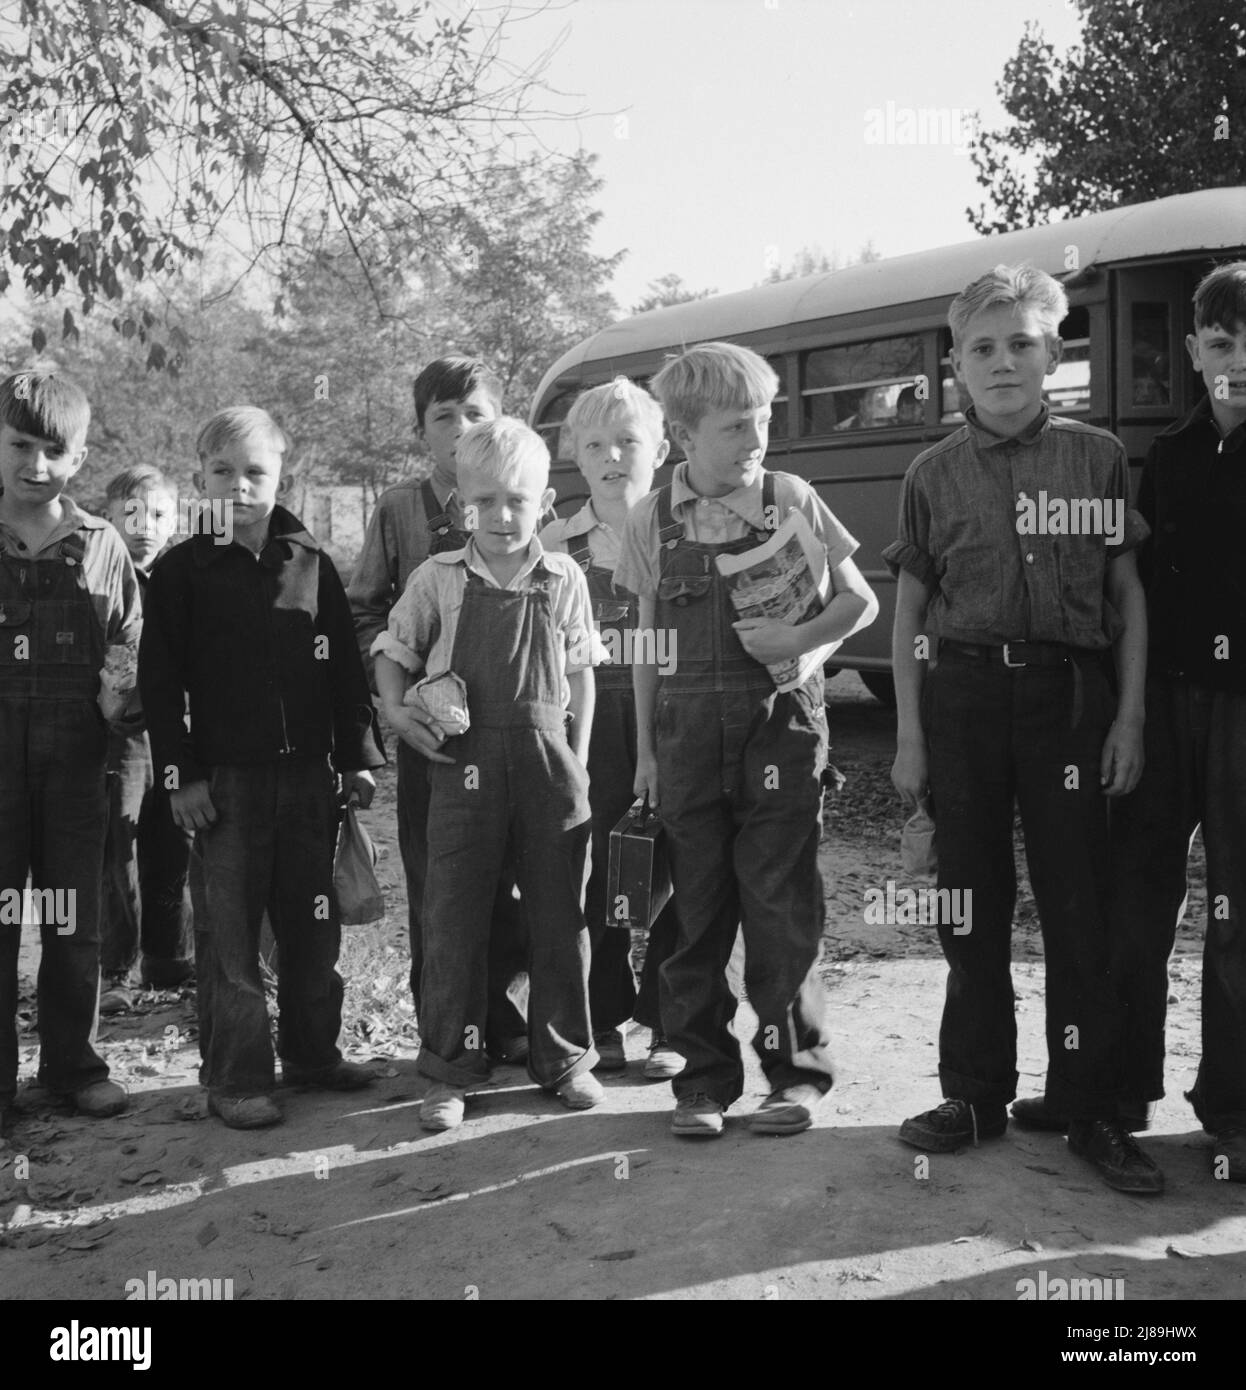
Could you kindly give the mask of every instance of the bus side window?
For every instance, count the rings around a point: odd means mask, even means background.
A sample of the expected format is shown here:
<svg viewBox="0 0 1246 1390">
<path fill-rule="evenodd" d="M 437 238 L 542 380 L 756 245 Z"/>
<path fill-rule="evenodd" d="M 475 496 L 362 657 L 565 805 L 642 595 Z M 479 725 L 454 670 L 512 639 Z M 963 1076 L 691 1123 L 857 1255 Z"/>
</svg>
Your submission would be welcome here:
<svg viewBox="0 0 1246 1390">
<path fill-rule="evenodd" d="M 907 388 L 914 386 L 923 366 L 923 340 L 918 334 L 808 351 L 801 358 L 801 431 L 804 436 L 909 425 L 910 406 L 901 409 L 901 397 Z"/>
<path fill-rule="evenodd" d="M 1130 307 L 1131 402 L 1135 405 L 1168 405 L 1171 400 L 1170 376 L 1171 363 L 1168 351 L 1170 336 L 1169 308 L 1166 302 L 1134 301 Z"/>
</svg>

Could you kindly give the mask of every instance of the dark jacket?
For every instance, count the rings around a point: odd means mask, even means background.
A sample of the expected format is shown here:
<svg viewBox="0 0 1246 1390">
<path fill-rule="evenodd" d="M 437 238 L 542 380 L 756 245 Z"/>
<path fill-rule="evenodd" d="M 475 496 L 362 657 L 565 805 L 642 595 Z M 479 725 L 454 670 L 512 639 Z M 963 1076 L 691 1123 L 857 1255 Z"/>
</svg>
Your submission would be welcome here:
<svg viewBox="0 0 1246 1390">
<path fill-rule="evenodd" d="M 1153 532 L 1140 551 L 1140 569 L 1147 595 L 1149 631 L 1149 671 L 1154 675 L 1175 677 L 1220 690 L 1246 692 L 1246 423 L 1222 440 L 1207 397 L 1183 419 L 1156 435 L 1145 463 L 1137 505 Z"/>
<path fill-rule="evenodd" d="M 385 759 L 344 589 L 333 563 L 294 515 L 277 505 L 271 516 L 269 539 L 258 559 L 240 544 L 219 545 L 210 533 L 199 533 L 161 556 L 153 566 L 144 601 L 144 624 L 139 657 L 139 686 L 151 741 L 155 776 L 169 787 L 168 769 L 177 768 L 177 789 L 204 778 L 216 764 L 259 764 L 287 756 L 330 757 L 339 772 L 380 766 Z M 190 733 L 183 722 L 188 692 Z"/>
</svg>

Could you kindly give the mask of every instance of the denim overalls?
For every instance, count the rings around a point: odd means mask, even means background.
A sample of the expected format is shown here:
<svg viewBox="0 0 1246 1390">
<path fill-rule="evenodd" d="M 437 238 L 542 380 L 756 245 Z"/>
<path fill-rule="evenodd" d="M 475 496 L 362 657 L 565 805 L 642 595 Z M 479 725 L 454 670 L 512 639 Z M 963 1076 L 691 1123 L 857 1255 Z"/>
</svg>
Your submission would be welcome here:
<svg viewBox="0 0 1246 1390">
<path fill-rule="evenodd" d="M 582 908 L 590 821 L 587 774 L 570 748 L 561 693 L 561 662 L 546 571 L 539 564 L 520 591 L 496 589 L 469 570 L 452 655 L 452 668 L 466 683 L 471 728 L 445 745 L 454 765 L 432 763 L 424 933 L 425 956 L 419 1012 L 422 1044 L 419 1059 L 420 1073 L 451 1085 L 471 1086 L 489 1073 L 483 1049 L 487 990 L 487 959 L 494 899 L 512 864 L 525 906 L 529 932 L 529 1075 L 548 1089 L 595 1065 L 587 998 L 589 947 Z"/>
<path fill-rule="evenodd" d="M 21 925 L 11 920 L 29 871 L 34 890 L 52 890 L 51 913 L 45 913 L 41 931 L 42 957 L 38 975 L 39 1083 L 56 1092 L 71 1092 L 108 1078 L 108 1068 L 91 1046 L 99 991 L 99 907 L 106 819 L 105 772 L 107 729 L 96 703 L 106 640 L 84 576 L 85 537 L 76 530 L 37 558 L 19 554 L 0 536 L 0 883 L 6 909 L 0 919 L 0 1106 L 13 1099 L 17 1074 L 17 964 Z M 58 905 L 71 909 L 55 920 Z"/>
<path fill-rule="evenodd" d="M 826 763 L 827 735 L 821 671 L 794 692 L 778 693 L 766 668 L 746 653 L 732 625 L 736 621 L 726 583 L 714 563 L 716 555 L 746 551 L 767 539 L 763 531 L 734 542 L 711 544 L 686 540 L 683 522 L 672 515 L 670 485 L 658 492 L 659 574 L 655 622 L 672 631 L 678 663 L 659 683 L 655 720 L 660 808 L 666 826 L 680 923 L 676 948 L 662 970 L 661 1015 L 671 1046 L 688 1060 L 672 1084 L 677 1097 L 703 1092 L 726 1107 L 743 1093 L 743 1069 L 738 1042 L 729 1027 L 738 1004 L 725 976 L 739 926 L 745 941 L 745 987 L 760 1024 L 753 1044 L 772 1090 L 805 1081 L 828 1091 L 833 1077 L 822 987 L 816 972 L 823 918 L 822 885 L 817 865 L 822 773 Z M 763 514 L 775 516 L 773 475 L 765 474 Z"/>
<path fill-rule="evenodd" d="M 580 536 L 578 548 L 568 551 L 587 577 L 596 625 L 606 644 L 621 659 L 594 668 L 596 697 L 588 760 L 592 822 L 591 872 L 586 893 L 585 910 L 591 949 L 589 997 L 594 1032 L 616 1029 L 631 1018 L 661 1034 L 659 1001 L 660 969 L 673 947 L 679 923 L 673 898 L 650 928 L 638 992 L 631 962 L 631 934 L 628 929 L 607 926 L 607 892 L 610 832 L 631 806 L 636 766 L 637 737 L 631 665 L 623 659 L 628 653 L 623 634 L 637 631 L 638 603 L 627 591 L 616 587 L 611 569 L 593 564 L 587 536 Z"/>
<path fill-rule="evenodd" d="M 418 1010 L 424 954 L 423 943 L 424 898 L 427 873 L 427 835 L 429 796 L 429 762 L 400 739 L 397 743 L 397 800 L 399 845 L 408 892 L 408 918 L 411 965 L 409 980 L 413 998 Z M 496 1053 L 504 1044 L 526 1033 L 526 1001 L 527 997 L 525 932 L 522 909 L 512 894 L 513 876 L 500 883 L 493 911 L 495 927 L 490 940 L 488 1017 L 485 1044 Z M 465 547 L 469 538 L 465 532 L 455 527 L 448 511 L 440 507 L 430 482 L 426 479 L 419 490 L 429 532 L 429 556 Z"/>
</svg>

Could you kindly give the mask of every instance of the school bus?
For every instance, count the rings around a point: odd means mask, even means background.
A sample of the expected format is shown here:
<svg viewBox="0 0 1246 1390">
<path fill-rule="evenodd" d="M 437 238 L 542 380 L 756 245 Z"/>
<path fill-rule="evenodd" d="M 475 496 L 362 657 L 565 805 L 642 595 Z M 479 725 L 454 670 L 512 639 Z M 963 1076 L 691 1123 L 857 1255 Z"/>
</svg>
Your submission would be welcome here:
<svg viewBox="0 0 1246 1390">
<path fill-rule="evenodd" d="M 530 420 L 550 445 L 560 515 L 580 504 L 587 493 L 582 477 L 561 450 L 560 424 L 577 392 L 621 374 L 645 384 L 669 354 L 701 341 L 728 338 L 767 357 L 782 383 L 773 412 L 766 466 L 806 477 L 862 546 L 855 559 L 881 599 L 879 620 L 836 652 L 836 667 L 856 669 L 879 699 L 892 700 L 889 645 L 895 586 L 880 553 L 895 535 L 900 483 L 912 458 L 963 421 L 961 398 L 950 367 L 947 309 L 957 291 L 995 264 L 1029 262 L 1063 281 L 1071 308 L 1061 327 L 1064 360 L 1045 385 L 1052 410 L 1112 430 L 1125 442 L 1132 465 L 1140 467 L 1153 434 L 1194 406 L 1202 387 L 1184 348 L 1195 284 L 1214 264 L 1246 255 L 1246 186 L 1196 192 L 655 310 L 608 326 L 565 353 L 547 372 L 534 399 Z M 656 481 L 668 481 L 672 457 Z"/>
</svg>

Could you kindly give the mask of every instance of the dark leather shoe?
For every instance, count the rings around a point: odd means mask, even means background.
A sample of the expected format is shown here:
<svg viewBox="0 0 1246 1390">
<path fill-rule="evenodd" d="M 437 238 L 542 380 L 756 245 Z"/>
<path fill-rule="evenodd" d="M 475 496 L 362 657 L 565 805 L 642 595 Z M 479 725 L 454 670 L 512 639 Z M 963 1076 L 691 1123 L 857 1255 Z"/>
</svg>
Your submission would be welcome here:
<svg viewBox="0 0 1246 1390">
<path fill-rule="evenodd" d="M 372 1084 L 375 1075 L 362 1064 L 341 1060 L 329 1068 L 314 1072 L 306 1072 L 283 1064 L 282 1071 L 283 1081 L 288 1085 L 335 1091 L 352 1091 L 362 1089 Z"/>
<path fill-rule="evenodd" d="M 939 1106 L 903 1122 L 898 1135 L 901 1141 L 928 1152 L 952 1152 L 969 1144 L 1002 1136 L 1006 1130 L 1008 1118 L 1005 1104 L 977 1106 L 960 1099 L 945 1099 Z"/>
<path fill-rule="evenodd" d="M 1211 1162 L 1212 1176 L 1218 1179 L 1246 1184 L 1246 1131 L 1237 1129 L 1223 1131 L 1214 1137 Z"/>
<path fill-rule="evenodd" d="M 72 1100 L 77 1111 L 93 1118 L 108 1118 L 122 1113 L 128 1107 L 128 1097 L 126 1091 L 117 1083 L 107 1080 L 103 1080 L 84 1087 L 72 1093 Z"/>
<path fill-rule="evenodd" d="M 1068 1144 L 1071 1151 L 1091 1164 L 1109 1186 L 1120 1191 L 1138 1195 L 1158 1195 L 1164 1191 L 1164 1178 L 1162 1172 L 1151 1158 L 1144 1153 L 1126 1129 L 1118 1122 L 1101 1119 L 1070 1121 Z"/>
<path fill-rule="evenodd" d="M 1067 1132 L 1069 1121 L 1067 1116 L 1050 1108 L 1045 1097 L 1034 1097 L 1015 1101 L 1011 1108 L 1011 1116 L 1022 1129 L 1046 1132 Z M 1151 1129 L 1156 1109 L 1156 1102 L 1124 1101 L 1120 1107 L 1119 1118 L 1123 1127 L 1131 1133 L 1146 1132 Z"/>
<path fill-rule="evenodd" d="M 281 1123 L 283 1119 L 282 1113 L 270 1096 L 265 1094 L 241 1097 L 215 1096 L 209 1092 L 208 1101 L 209 1112 L 221 1118 L 228 1127 L 243 1130 L 264 1128 Z"/>
</svg>

